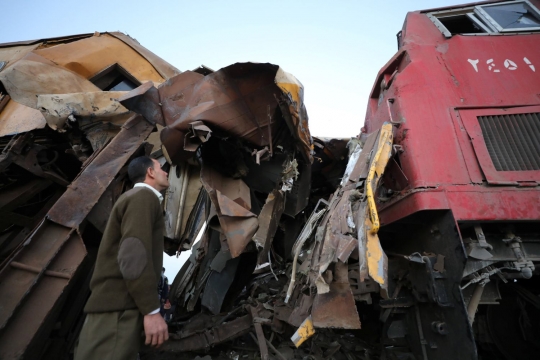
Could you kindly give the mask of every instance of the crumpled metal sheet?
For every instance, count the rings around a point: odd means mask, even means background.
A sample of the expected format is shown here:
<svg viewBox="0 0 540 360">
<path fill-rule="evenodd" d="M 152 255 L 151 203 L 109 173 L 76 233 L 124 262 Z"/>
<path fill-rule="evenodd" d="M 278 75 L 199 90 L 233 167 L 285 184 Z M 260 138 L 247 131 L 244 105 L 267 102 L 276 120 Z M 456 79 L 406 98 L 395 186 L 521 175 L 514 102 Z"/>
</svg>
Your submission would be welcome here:
<svg viewBox="0 0 540 360">
<path fill-rule="evenodd" d="M 8 100 L 8 101 L 4 108 L 0 110 L 0 137 L 8 135 L 13 135 L 37 129 L 42 129 L 47 125 L 46 121 L 40 111 L 20 104 L 12 100 Z"/>
<path fill-rule="evenodd" d="M 274 132 L 277 123 L 270 123 L 267 106 L 271 104 L 273 109 L 278 105 L 274 95 L 280 92 L 273 80 L 278 67 L 270 64 L 254 64 L 248 63 L 231 65 L 204 77 L 198 74 L 198 81 L 192 82 L 194 76 L 187 72 L 172 78 L 163 86 L 159 88 L 163 111 L 167 125 L 185 133 L 188 129 L 190 123 L 196 121 L 203 121 L 205 124 L 215 126 L 258 146 L 268 146 L 270 140 L 268 126 L 272 127 Z M 175 81 L 188 86 L 174 86 Z M 163 132 L 162 138 L 167 138 L 167 132 Z"/>
<path fill-rule="evenodd" d="M 118 99 L 119 102 L 127 108 L 134 112 L 138 113 L 145 117 L 149 121 L 163 126 L 165 125 L 162 113 L 159 99 L 159 95 L 156 88 L 154 87 L 152 82 L 146 82 L 137 88 L 125 94 Z"/>
<path fill-rule="evenodd" d="M 143 47 L 135 40 L 128 36 L 118 32 L 77 35 L 50 39 L 43 39 L 13 43 L 0 44 L 0 58 L 7 63 L 0 71 L 0 79 L 11 98 L 5 110 L 0 112 L 0 136 L 11 135 L 44 127 L 45 121 L 38 111 L 37 95 L 50 94 L 64 94 L 101 91 L 88 80 L 114 66 L 119 66 L 133 78 L 142 83 L 148 82 L 152 85 L 161 83 L 171 76 L 178 75 L 180 71 Z M 50 121 L 54 128 L 63 129 L 57 124 L 63 120 Z"/>
<path fill-rule="evenodd" d="M 170 64 L 170 76 L 164 76 L 159 73 L 150 60 L 143 55 L 146 52 L 134 50 L 131 44 L 138 45 L 139 49 L 144 49 L 128 36 L 122 36 L 118 33 L 102 33 L 96 32 L 91 36 L 75 41 L 52 47 L 43 46 L 35 50 L 35 53 L 54 62 L 60 66 L 70 70 L 78 74 L 84 78 L 89 79 L 114 64 L 117 64 L 141 83 L 149 81 L 159 84 L 176 72 Z M 164 60 L 160 60 L 162 64 L 167 64 Z M 147 50 L 147 54 L 152 54 Z"/>
<path fill-rule="evenodd" d="M 63 358 L 71 351 L 88 291 L 87 285 L 95 257 L 96 248 L 113 203 L 126 188 L 126 163 L 137 154 L 149 154 L 151 147 L 145 142 L 155 126 L 155 120 L 150 122 L 126 109 L 116 100 L 122 93 L 105 92 L 100 90 L 115 85 L 114 81 L 138 84 L 148 81 L 157 94 L 156 85 L 179 71 L 140 46 L 130 38 L 117 34 L 123 40 L 111 35 L 98 33 L 0 45 L 0 199 L 8 199 L 0 207 L 0 229 L 2 233 L 0 244 L 0 273 L 3 298 L 0 308 L 0 358 Z M 195 199 L 201 186 L 197 177 L 193 187 L 187 187 L 186 191 L 193 191 Z M 199 215 L 194 222 L 193 230 L 199 228 L 205 217 Z M 51 129 L 40 130 L 48 124 L 40 110 L 47 116 Z M 186 199 L 187 208 L 197 200 Z M 178 223 L 188 222 L 187 216 Z"/>
<path fill-rule="evenodd" d="M 184 338 L 180 338 L 174 335 L 170 335 L 170 340 L 166 342 L 160 347 L 160 351 L 172 352 L 173 353 L 204 349 L 231 339 L 239 337 L 248 332 L 252 325 L 252 319 L 251 315 L 245 315 L 221 325 L 216 326 L 205 331 L 200 332 Z"/>
<path fill-rule="evenodd" d="M 99 149 L 113 149 L 118 140 L 130 149 L 143 141 L 156 124 L 165 126 L 161 132 L 162 152 L 156 155 L 172 160 L 172 184 L 166 198 L 167 234 L 172 240 L 168 253 L 187 251 L 205 220 L 207 225 L 200 241 L 194 245 L 192 255 L 173 282 L 171 298 L 176 301 L 177 312 L 170 328 L 174 333 L 161 350 L 173 352 L 202 349 L 227 341 L 237 345 L 249 337 L 240 338 L 250 330 L 262 357 L 284 354 L 302 354 L 303 347 L 320 357 L 333 355 L 341 345 L 332 344 L 322 351 L 316 336 L 324 336 L 324 328 L 359 329 L 360 323 L 349 279 L 353 270 L 357 288 L 370 276 L 367 269 L 368 245 L 365 201 L 362 192 L 362 182 L 368 170 L 369 147 L 354 147 L 345 178 L 341 179 L 346 163 L 346 139 L 317 141 L 315 149 L 309 131 L 302 84 L 293 76 L 272 64 L 237 63 L 217 71 L 180 72 L 163 64 L 127 37 L 113 34 L 96 34 L 82 37 L 62 47 L 40 45 L 27 55 L 42 67 L 52 68 L 50 61 L 82 84 L 115 65 L 132 74 L 135 64 L 152 64 L 133 76 L 143 85 L 125 94 L 82 91 L 40 92 L 36 104 L 47 117 L 53 128 L 68 130 L 62 136 L 71 135 L 69 117 L 77 120 L 77 127 L 91 144 L 93 155 L 89 158 L 78 148 L 71 149 L 86 166 L 86 180 L 76 179 L 66 192 L 64 204 L 71 209 L 76 202 L 92 208 L 107 187 L 114 193 L 122 190 L 122 178 L 115 189 L 101 179 L 114 177 L 125 162 L 123 157 L 102 159 Z M 273 348 L 277 337 L 268 337 L 271 331 L 289 335 L 310 315 L 318 332 L 299 349 Z M 86 210 L 67 212 L 58 206 L 51 206 L 49 219 L 69 227 L 76 226 L 88 215 Z M 85 46 L 101 44 L 113 44 L 121 50 L 114 65 L 108 63 L 113 56 L 102 49 L 87 57 L 81 51 Z M 141 114 L 137 125 L 129 121 L 118 135 L 115 128 L 125 122 L 126 109 Z M 103 229 L 104 220 L 90 217 L 97 229 Z M 24 99 L 32 94 L 31 87 L 17 95 Z M 324 209 L 314 204 L 320 199 L 329 199 Z M 5 70 L 24 63 L 24 59 L 10 64 Z M 292 264 L 294 281 L 287 287 Z M 85 181 L 94 183 L 93 194 Z M 292 247 L 295 260 L 290 261 Z M 124 138 L 127 129 L 132 136 Z M 163 83 L 164 76 L 173 76 Z M 108 201 L 102 208 L 110 208 Z"/>
<path fill-rule="evenodd" d="M 53 95 L 49 94 L 37 95 L 37 106 L 52 129 L 59 131 L 65 131 L 65 124 L 67 120 L 76 121 L 75 116 L 80 117 L 86 117 L 99 118 L 103 121 L 109 120 L 113 117 L 129 113 L 129 110 L 122 106 L 118 99 L 127 92 L 117 91 L 106 92 L 104 91 L 90 92 L 63 94 Z"/>
<path fill-rule="evenodd" d="M 284 72 L 278 66 L 269 64 L 237 63 L 205 76 L 198 73 L 187 71 L 171 78 L 158 87 L 160 102 L 166 127 L 161 134 L 161 139 L 171 159 L 177 163 L 192 155 L 185 153 L 185 137 L 190 128 L 191 123 L 200 121 L 211 129 L 219 129 L 259 147 L 271 146 L 272 138 L 276 133 L 280 119 L 275 116 L 284 107 L 287 114 L 283 116 L 290 130 L 299 143 L 299 149 L 308 161 L 312 160 L 312 141 L 307 124 L 308 119 L 303 102 L 303 88 L 300 82 L 291 75 Z"/>
<path fill-rule="evenodd" d="M 184 144 L 184 149 L 188 151 L 195 152 L 200 145 L 205 142 L 210 138 L 212 131 L 210 128 L 205 125 L 200 121 L 195 122 L 191 123 L 185 137 Z"/>
<path fill-rule="evenodd" d="M 256 215 L 251 212 L 251 201 L 249 189 L 245 183 L 240 179 L 234 179 L 225 177 L 211 168 L 203 166 L 201 173 L 201 178 L 203 185 L 208 193 L 212 202 L 215 207 L 221 228 L 224 235 L 226 236 L 231 255 L 234 258 L 240 255 L 255 233 L 258 228 L 258 221 Z"/>
<path fill-rule="evenodd" d="M 259 259 L 258 263 L 261 264 L 268 261 L 268 253 L 272 244 L 272 241 L 277 230 L 284 208 L 285 197 L 283 191 L 275 190 L 269 194 L 258 218 L 259 222 L 259 227 L 252 240 L 262 249 L 259 253 Z"/>
<path fill-rule="evenodd" d="M 354 224 L 346 221 L 352 217 L 352 211 L 350 205 L 350 198 L 355 192 L 354 190 L 344 191 L 340 198 L 336 197 L 335 199 L 339 199 L 335 207 L 331 210 L 327 225 L 321 225 L 326 227 L 326 235 L 322 247 L 318 263 L 320 275 L 325 271 L 331 263 L 335 262 L 339 259 L 345 262 L 357 245 L 357 239 L 349 234 L 355 234 Z"/>
<path fill-rule="evenodd" d="M 57 65 L 47 59 L 32 52 L 28 54 L 23 58 L 7 68 L 0 72 L 0 79 L 6 90 L 13 100 L 19 103 L 32 108 L 37 109 L 37 95 L 44 94 L 59 94 L 89 92 L 93 92 L 100 91 L 100 89 L 84 78 L 77 74 L 67 69 Z"/>
<path fill-rule="evenodd" d="M 299 147 L 303 149 L 308 159 L 312 159 L 311 155 L 313 147 L 313 142 L 309 130 L 307 112 L 304 103 L 304 93 L 303 84 L 291 74 L 286 72 L 281 68 L 279 68 L 275 77 L 275 81 L 279 88 L 287 95 L 292 124 L 290 124 L 294 130 L 296 137 L 299 141 Z"/>
<path fill-rule="evenodd" d="M 64 194 L 61 201 L 54 205 L 48 213 L 48 218 L 56 223 L 61 224 L 67 227 L 77 227 L 87 215 L 119 171 L 122 166 L 126 163 L 135 150 L 137 150 L 153 129 L 152 125 L 138 115 L 134 115 L 132 119 L 125 124 L 122 130 L 106 148 L 106 150 L 97 155 L 95 159 L 84 169 L 84 176 L 81 176 L 74 181 Z"/>
<path fill-rule="evenodd" d="M 314 327 L 354 329 L 360 329 L 360 319 L 356 307 L 353 294 L 348 279 L 348 266 L 340 261 L 335 264 L 334 273 L 334 281 L 329 284 L 330 292 L 323 294 L 317 294 L 314 299 L 312 313 Z"/>
</svg>

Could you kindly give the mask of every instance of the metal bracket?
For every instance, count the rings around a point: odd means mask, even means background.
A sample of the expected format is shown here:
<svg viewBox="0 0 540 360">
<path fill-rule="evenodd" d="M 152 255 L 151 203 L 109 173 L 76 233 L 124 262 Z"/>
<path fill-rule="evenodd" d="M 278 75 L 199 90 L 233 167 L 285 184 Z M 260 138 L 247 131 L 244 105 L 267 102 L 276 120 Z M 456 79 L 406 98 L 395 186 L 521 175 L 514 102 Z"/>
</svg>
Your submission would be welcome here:
<svg viewBox="0 0 540 360">
<path fill-rule="evenodd" d="M 477 225 L 474 227 L 477 239 L 476 241 L 472 239 L 467 239 L 468 241 L 467 251 L 467 255 L 473 258 L 481 260 L 486 260 L 491 258 L 494 256 L 486 249 L 493 250 L 493 246 L 486 242 L 486 238 L 480 225 Z"/>
<path fill-rule="evenodd" d="M 521 272 L 523 278 L 527 279 L 531 278 L 535 267 L 532 261 L 528 260 L 524 254 L 521 243 L 522 243 L 521 238 L 516 236 L 511 233 L 507 233 L 508 238 L 503 240 L 503 242 L 509 245 L 512 249 L 518 261 L 512 263 L 516 269 Z"/>
</svg>

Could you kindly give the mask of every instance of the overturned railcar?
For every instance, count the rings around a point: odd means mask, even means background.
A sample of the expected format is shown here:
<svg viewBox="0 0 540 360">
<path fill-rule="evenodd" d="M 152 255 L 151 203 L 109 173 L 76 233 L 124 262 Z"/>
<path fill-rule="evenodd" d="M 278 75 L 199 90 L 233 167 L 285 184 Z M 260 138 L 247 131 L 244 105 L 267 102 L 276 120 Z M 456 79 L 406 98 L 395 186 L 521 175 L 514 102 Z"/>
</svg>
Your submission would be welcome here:
<svg viewBox="0 0 540 360">
<path fill-rule="evenodd" d="M 125 166 L 132 157 L 159 150 L 159 138 L 153 133 L 156 125 L 127 110 L 116 99 L 145 82 L 159 84 L 181 72 L 124 34 L 115 32 L 86 34 L 5 44 L 0 44 L 0 346 L 0 359 L 68 359 L 83 322 L 82 310 L 89 293 L 88 284 L 104 226 L 113 203 L 128 186 Z"/>
<path fill-rule="evenodd" d="M 376 198 L 380 228 L 378 235 L 382 249 L 386 255 L 373 269 L 388 275 L 378 283 L 384 291 L 378 303 L 381 310 L 383 349 L 388 358 L 445 359 L 474 359 L 478 358 L 531 359 L 538 357 L 540 329 L 539 325 L 540 195 L 540 1 L 491 1 L 409 13 L 398 36 L 398 52 L 379 72 L 370 96 L 363 133 L 370 134 L 391 124 L 393 140 L 388 162 Z"/>
<path fill-rule="evenodd" d="M 255 328 L 260 342 L 265 336 L 258 318 L 269 322 L 262 300 L 245 303 L 246 287 L 273 274 L 284 283 L 286 258 L 306 218 L 303 212 L 313 195 L 326 196 L 336 188 L 346 162 L 346 140 L 312 139 L 303 100 L 303 86 L 295 77 L 273 64 L 237 63 L 217 71 L 202 66 L 192 71 L 180 72 L 122 33 L 99 33 L 0 45 L 0 222 L 0 359 L 70 359 L 84 318 L 82 310 L 89 293 L 88 286 L 102 233 L 115 200 L 132 185 L 126 177 L 126 166 L 131 158 L 147 153 L 168 168 L 171 186 L 165 195 L 164 208 L 167 252 L 172 255 L 192 249 L 192 256 L 175 280 L 170 299 L 178 308 L 170 322 L 171 341 L 162 349 L 170 352 L 203 351 L 230 340 L 244 341 L 242 337 Z"/>
</svg>

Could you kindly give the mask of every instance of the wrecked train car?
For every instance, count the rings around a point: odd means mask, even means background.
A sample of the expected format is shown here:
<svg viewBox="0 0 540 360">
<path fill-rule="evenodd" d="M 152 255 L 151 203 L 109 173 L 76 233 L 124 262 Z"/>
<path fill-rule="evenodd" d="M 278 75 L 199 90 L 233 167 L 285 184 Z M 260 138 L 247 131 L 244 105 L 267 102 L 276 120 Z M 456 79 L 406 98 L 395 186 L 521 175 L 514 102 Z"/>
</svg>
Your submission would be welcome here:
<svg viewBox="0 0 540 360">
<path fill-rule="evenodd" d="M 301 82 L 277 66 L 269 64 L 235 64 L 215 72 L 205 67 L 182 73 L 142 47 L 132 39 L 120 33 L 98 33 L 1 45 L 1 179 L 2 225 L 0 247 L 2 266 L 0 270 L 0 357 L 8 359 L 29 358 L 59 359 L 70 357 L 84 317 L 81 311 L 88 295 L 88 284 L 100 239 L 114 201 L 132 185 L 126 178 L 125 166 L 132 157 L 147 153 L 157 158 L 170 169 L 171 186 L 165 197 L 166 248 L 170 255 L 193 248 L 193 258 L 177 277 L 173 293 L 183 300 L 171 324 L 171 351 L 202 350 L 225 340 L 238 338 L 254 327 L 260 341 L 265 336 L 256 313 L 235 298 L 254 280 L 266 282 L 265 272 L 275 266 L 281 281 L 288 279 L 283 269 L 289 262 L 287 257 L 306 219 L 304 209 L 313 207 L 313 199 L 327 197 L 338 184 L 346 162 L 346 140 L 312 139 L 309 132 Z M 195 322 L 212 317 L 225 327 L 220 330 L 224 335 L 208 343 L 201 336 L 215 325 L 206 321 L 201 329 L 177 325 L 188 317 Z M 206 229 L 200 242 L 193 244 L 202 227 Z M 248 326 L 232 331 L 227 330 L 239 322 Z M 289 303 L 297 302 L 295 294 Z"/>
<path fill-rule="evenodd" d="M 140 153 L 149 151 L 143 140 L 155 126 L 160 130 L 160 145 L 154 153 L 170 170 L 171 187 L 165 197 L 166 248 L 170 256 L 191 249 L 191 256 L 173 281 L 170 298 L 175 308 L 169 323 L 170 339 L 157 354 L 149 350 L 145 356 L 227 358 L 252 357 L 256 358 L 415 359 L 474 359 L 481 356 L 533 358 L 537 347 L 539 218 L 538 205 L 538 86 L 536 65 L 540 60 L 538 48 L 539 1 L 500 1 L 409 13 L 399 37 L 399 51 L 380 71 L 372 91 L 363 132 L 355 139 L 320 139 L 310 137 L 301 83 L 275 64 L 235 64 L 214 72 L 208 67 L 169 76 L 165 82 L 146 82 L 127 93 L 108 95 L 107 107 L 120 106 L 152 126 L 120 136 L 136 126 L 128 121 L 99 153 L 88 152 L 81 172 L 65 193 L 67 204 L 86 204 L 63 221 L 54 206 L 30 236 L 56 237 L 49 232 L 70 229 L 63 238 L 66 244 L 85 244 L 91 257 L 113 200 L 126 188 L 122 168 L 130 154 L 114 166 L 103 152 L 133 141 Z M 59 137 L 73 133 L 92 116 L 72 105 L 68 111 L 50 95 L 38 97 L 41 113 Z M 58 284 L 50 280 L 68 282 L 63 265 L 45 261 L 39 266 L 27 267 L 22 250 L 16 250 L 1 270 L 36 272 L 42 286 L 27 287 L 33 291 Z M 75 320 L 42 325 L 49 335 L 49 349 L 68 349 L 77 332 Z M 107 170 L 111 180 L 99 195 L 83 193 L 93 169 Z M 82 97 L 83 89 L 61 95 L 61 100 L 79 104 L 107 99 Z M 53 319 L 66 319 L 83 305 L 77 296 L 69 313 Z M 21 301 L 14 298 L 13 314 L 25 313 Z M 29 340 L 21 349 L 39 349 Z M 2 326 L 0 336 L 10 333 Z"/>
<path fill-rule="evenodd" d="M 307 124 L 307 115 L 303 102 L 303 87 L 294 77 L 275 65 L 243 63 L 229 66 L 205 76 L 190 71 L 177 75 L 158 87 L 146 84 L 119 99 L 126 107 L 156 121 L 164 126 L 161 135 L 164 155 L 172 165 L 170 173 L 171 184 L 165 205 L 166 221 L 169 237 L 166 248 L 171 255 L 191 248 L 191 256 L 175 278 L 168 298 L 176 307 L 170 323 L 170 340 L 159 349 L 164 352 L 180 356 L 186 352 L 208 351 L 216 357 L 246 341 L 258 346 L 249 352 L 252 356 L 290 358 L 313 352 L 310 347 L 296 350 L 310 336 L 293 334 L 300 327 L 300 333 L 315 328 L 360 329 L 360 322 L 348 278 L 352 276 L 357 285 L 354 264 L 348 269 L 346 262 L 357 247 L 357 239 L 334 233 L 327 246 L 319 249 L 312 268 L 322 268 L 316 277 L 304 252 L 300 253 L 305 241 L 314 239 L 314 229 L 328 212 L 328 197 L 339 185 L 347 160 L 347 140 L 311 138 Z M 329 331 L 327 351 L 336 352 L 342 346 L 332 340 L 342 335 Z M 345 351 L 351 353 L 357 348 L 367 350 L 353 334 Z M 332 230 L 338 232 L 340 213 L 332 218 Z M 346 243 L 338 246 L 339 254 L 334 246 L 341 237 L 346 237 Z M 297 275 L 296 264 L 300 257 L 304 265 Z M 321 245 L 320 241 L 309 241 L 310 246 Z M 325 265 L 316 264 L 320 256 Z M 200 241 L 193 242 L 200 231 Z M 310 316 L 313 304 L 313 321 Z"/>
<path fill-rule="evenodd" d="M 173 336 L 163 349 L 170 352 L 207 349 L 227 341 L 229 359 L 259 352 L 261 358 L 363 358 L 418 359 L 535 358 L 538 351 L 538 296 L 540 292 L 538 272 L 540 234 L 539 191 L 539 124 L 538 79 L 540 14 L 538 1 L 495 1 L 409 13 L 398 39 L 399 51 L 379 72 L 368 103 L 365 127 L 356 142 L 350 142 L 348 163 L 340 180 L 318 192 L 313 185 L 304 210 L 291 218 L 291 213 L 280 212 L 278 193 L 285 179 L 267 195 L 258 220 L 271 211 L 277 224 L 261 228 L 271 241 L 269 254 L 261 244 L 248 242 L 238 260 L 232 255 L 218 193 L 211 198 L 207 218 L 209 227 L 174 282 L 172 294 L 177 305 L 171 328 Z M 313 147 L 312 178 L 316 178 L 316 166 L 327 146 Z M 211 161 L 202 144 L 203 183 L 205 161 Z M 217 186 L 204 186 L 211 193 Z"/>
<path fill-rule="evenodd" d="M 88 295 L 88 283 L 102 232 L 113 202 L 126 189 L 125 166 L 131 157 L 150 152 L 153 143 L 159 146 L 159 140 L 153 132 L 155 125 L 121 105 L 117 99 L 128 91 L 148 82 L 159 84 L 180 72 L 123 33 L 97 33 L 5 44 L 0 45 L 0 271 L 0 359 L 68 358 L 83 320 L 81 312 Z"/>
<path fill-rule="evenodd" d="M 387 358 L 442 359 L 474 359 L 478 358 L 531 359 L 538 357 L 540 278 L 538 264 L 540 260 L 540 146 L 540 75 L 538 68 L 540 61 L 540 1 L 490 1 L 409 13 L 398 37 L 399 50 L 379 72 L 371 93 L 363 132 L 367 140 L 360 157 L 371 148 L 368 144 L 387 129 L 393 145 L 387 149 L 388 163 L 375 198 L 378 216 L 370 213 L 371 224 L 367 223 L 366 244 L 368 273 L 382 289 L 377 302 L 381 310 L 383 350 Z M 380 248 L 370 249 L 370 235 L 376 227 L 377 218 L 381 226 L 378 232 Z"/>
</svg>

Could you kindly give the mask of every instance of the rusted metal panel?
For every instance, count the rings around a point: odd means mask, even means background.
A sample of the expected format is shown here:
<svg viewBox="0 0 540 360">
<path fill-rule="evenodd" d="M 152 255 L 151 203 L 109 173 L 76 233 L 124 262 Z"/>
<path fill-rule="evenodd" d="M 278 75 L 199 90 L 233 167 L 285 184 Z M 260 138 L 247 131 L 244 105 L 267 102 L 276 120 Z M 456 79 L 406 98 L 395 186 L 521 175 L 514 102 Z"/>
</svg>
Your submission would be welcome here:
<svg viewBox="0 0 540 360">
<path fill-rule="evenodd" d="M 81 223 L 99 199 L 107 187 L 112 181 L 120 169 L 140 146 L 153 129 L 153 126 L 140 116 L 134 116 L 126 123 L 121 131 L 101 153 L 85 168 L 83 172 L 68 188 L 60 201 L 55 204 L 48 214 L 49 219 L 70 228 L 75 228 Z"/>
<path fill-rule="evenodd" d="M 266 341 L 262 327 L 263 326 L 259 323 L 255 323 L 254 325 L 256 332 L 258 343 L 260 349 L 261 359 L 264 360 L 268 360 L 269 355 L 267 346 Z"/>
<path fill-rule="evenodd" d="M 303 294 L 299 302 L 298 301 L 293 310 L 287 320 L 288 323 L 296 327 L 300 327 L 302 323 L 311 313 L 314 297 L 313 295 L 307 295 Z"/>
<path fill-rule="evenodd" d="M 317 294 L 314 299 L 312 313 L 314 327 L 332 328 L 360 329 L 360 321 L 351 289 L 348 280 L 348 274 L 347 265 L 342 263 L 336 263 L 335 272 L 335 281 L 329 284 L 330 292 L 323 294 Z"/>
<path fill-rule="evenodd" d="M 272 65 L 247 64 L 233 65 L 204 77 L 200 75 L 195 76 L 188 72 L 178 75 L 167 82 L 167 86 L 159 89 L 167 125 L 185 133 L 188 129 L 189 123 L 199 120 L 218 127 L 259 146 L 269 145 L 268 126 L 274 128 L 278 123 L 270 124 L 267 111 L 267 104 L 273 104 L 274 109 L 277 104 L 273 94 L 280 92 L 273 80 L 278 66 Z M 165 90 L 170 91 L 174 82 L 189 85 L 180 92 L 178 88 L 170 96 L 166 96 Z M 247 73 L 251 76 L 245 80 L 239 77 Z M 191 81 L 193 77 L 201 79 L 196 82 Z M 212 103 L 208 103 L 206 99 L 213 99 Z M 168 137 L 167 131 L 161 136 Z"/>
<path fill-rule="evenodd" d="M 27 242 L 33 246 L 28 245 L 23 248 L 14 256 L 10 260 L 0 271 L 0 288 L 5 295 L 2 301 L 3 305 L 0 309 L 0 331 L 4 332 L 10 318 L 14 316 L 16 309 L 22 306 L 21 300 L 25 297 L 37 282 L 47 266 L 68 239 L 73 230 L 50 222 L 45 220 L 38 229 L 29 238 Z M 30 272 L 9 266 L 11 261 L 16 261 L 37 268 L 41 269 L 41 273 Z"/>
<path fill-rule="evenodd" d="M 149 81 L 140 86 L 119 98 L 118 101 L 127 108 L 141 115 L 150 122 L 159 124 L 163 126 L 165 125 L 159 99 L 159 95 L 152 82 Z"/>
<path fill-rule="evenodd" d="M 216 172 L 210 168 L 203 166 L 201 177 L 202 182 L 212 201 L 216 209 L 219 221 L 227 240 L 227 242 L 233 258 L 239 256 L 258 228 L 258 221 L 256 215 L 250 212 L 251 202 L 249 190 L 243 181 L 239 179 L 229 179 Z"/>
<path fill-rule="evenodd" d="M 93 205 L 97 202 L 107 186 L 114 178 L 120 169 L 153 129 L 152 125 L 139 116 L 134 116 L 122 131 L 85 169 L 48 213 L 47 217 L 19 250 L 7 263 L 0 272 L 2 292 L 7 294 L 0 313 L 0 338 L 5 341 L 13 336 L 22 339 L 17 332 L 20 325 L 18 319 L 23 318 L 28 313 L 32 314 L 35 325 L 23 342 L 10 342 L 9 354 L 23 353 L 31 340 L 41 326 L 46 326 L 45 317 L 57 302 L 67 282 L 62 283 L 58 289 L 41 280 L 50 278 L 54 271 L 52 266 L 62 258 L 59 252 L 77 232 L 75 230 L 89 213 Z M 77 257 L 75 248 L 67 257 L 76 262 L 70 267 L 62 267 L 63 271 L 72 274 L 84 258 L 86 252 L 80 238 L 76 237 L 81 248 Z M 29 306 L 33 299 L 39 299 L 40 311 Z M 47 295 L 40 294 L 39 288 L 46 288 Z"/>
<path fill-rule="evenodd" d="M 347 259 L 355 248 L 357 240 L 348 234 L 355 234 L 355 226 L 352 217 L 350 201 L 350 197 L 353 195 L 354 191 L 345 191 L 330 214 L 326 230 L 326 234 L 319 257 L 318 265 L 320 273 L 324 272 L 332 262 L 336 262 L 339 257 Z"/>
<path fill-rule="evenodd" d="M 172 78 L 158 88 L 163 111 L 167 126 L 162 133 L 162 140 L 173 160 L 177 161 L 185 158 L 186 154 L 182 154 L 185 146 L 176 144 L 187 133 L 192 122 L 201 121 L 211 128 L 215 127 L 260 147 L 268 146 L 272 147 L 272 136 L 276 131 L 280 120 L 275 115 L 280 105 L 279 100 L 284 104 L 284 118 L 292 133 L 299 142 L 299 148 L 307 161 L 311 160 L 311 150 L 312 142 L 307 125 L 307 115 L 303 104 L 301 84 L 289 74 L 282 71 L 276 65 L 243 63 L 245 64 L 235 64 L 205 76 L 192 72 L 185 72 Z M 276 98 L 277 94 L 284 94 L 288 100 L 280 100 Z"/>
<path fill-rule="evenodd" d="M 116 100 L 123 93 L 102 91 L 97 85 L 114 87 L 113 81 L 137 85 L 149 80 L 158 85 L 166 79 L 157 72 L 177 71 L 137 44 L 128 44 L 108 34 L 92 34 L 12 44 L 0 44 L 0 57 L 8 62 L 1 65 L 0 106 L 0 211 L 3 219 L 0 223 L 0 290 L 3 296 L 0 311 L 0 358 L 7 359 L 51 357 L 56 358 L 70 353 L 88 290 L 88 274 L 93 264 L 97 244 L 114 200 L 124 190 L 125 165 L 131 156 L 145 148 L 144 142 L 154 129 L 155 115 L 148 121 L 138 115 L 133 115 Z M 39 110 L 43 110 L 49 120 L 49 127 L 59 131 L 41 130 L 47 123 Z M 89 257 L 85 245 L 89 245 Z"/>
<path fill-rule="evenodd" d="M 253 322 L 251 315 L 246 315 L 236 319 L 215 327 L 198 334 L 192 335 L 185 338 L 180 338 L 174 335 L 170 335 L 169 341 L 164 343 L 160 348 L 161 351 L 171 352 L 173 353 L 205 349 L 209 347 L 240 336 L 249 332 Z"/>
<path fill-rule="evenodd" d="M 14 261 L 9 264 L 13 277 L 6 277 L 6 273 L 2 270 L 2 287 L 10 286 L 9 290 L 3 288 L 3 305 L 8 293 L 10 300 L 18 301 L 19 303 L 8 323 L 4 324 L 0 332 L 0 359 L 19 359 L 23 353 L 28 358 L 33 353 L 34 358 L 39 357 L 40 349 L 46 339 L 46 334 L 56 325 L 54 320 L 61 308 L 61 301 L 68 295 L 65 291 L 70 284 L 73 276 L 86 256 L 86 251 L 82 239 L 76 231 L 72 231 L 68 238 L 64 241 L 61 237 L 54 239 L 61 232 L 62 236 L 70 230 L 52 223 L 48 223 L 43 226 L 43 234 L 47 233 L 47 237 L 42 237 L 37 234 L 38 238 L 32 239 L 31 250 L 27 251 L 16 259 L 20 262 L 32 264 L 36 267 L 37 274 L 32 270 L 18 268 L 13 266 Z M 55 249 L 56 245 L 60 246 L 50 263 L 45 266 L 37 263 L 37 258 L 48 259 L 47 248 Z M 20 294 L 24 291 L 30 291 L 24 302 L 11 296 Z M 29 290 L 20 287 L 31 278 L 33 282 Z M 57 231 L 50 231 L 52 227 L 57 227 Z M 52 239 L 57 240 L 57 244 L 52 243 Z M 39 241 L 42 245 L 38 246 Z"/>
<path fill-rule="evenodd" d="M 285 202 L 283 191 L 275 190 L 269 194 L 258 218 L 259 222 L 259 227 L 252 240 L 262 249 L 259 253 L 259 265 L 268 261 L 268 253 L 281 218 L 284 208 L 284 200 Z"/>
</svg>

